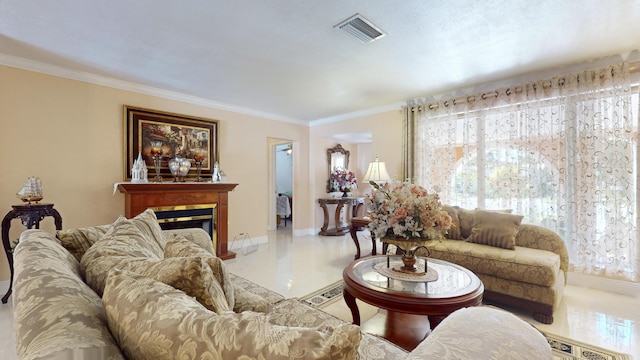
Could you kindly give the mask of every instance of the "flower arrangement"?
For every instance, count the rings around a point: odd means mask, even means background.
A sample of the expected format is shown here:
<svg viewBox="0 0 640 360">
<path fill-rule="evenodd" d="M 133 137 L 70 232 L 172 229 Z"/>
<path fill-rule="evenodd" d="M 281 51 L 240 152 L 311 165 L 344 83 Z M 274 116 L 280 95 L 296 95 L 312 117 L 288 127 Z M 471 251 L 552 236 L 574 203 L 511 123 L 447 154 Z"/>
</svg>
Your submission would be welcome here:
<svg viewBox="0 0 640 360">
<path fill-rule="evenodd" d="M 447 212 L 443 210 L 437 193 L 430 193 L 423 187 L 413 184 L 395 181 L 381 186 L 371 181 L 374 190 L 367 197 L 370 203 L 370 209 L 369 216 L 372 220 L 368 225 L 369 230 L 380 239 L 392 236 L 399 240 L 405 239 L 410 240 L 417 238 L 426 239 L 436 239 L 441 240 L 452 225 L 452 219 Z"/>
<path fill-rule="evenodd" d="M 350 191 L 353 189 L 357 188 L 357 181 L 356 177 L 354 173 L 341 168 L 337 168 L 330 174 L 330 184 L 331 188 L 339 191 L 346 192 Z"/>
</svg>

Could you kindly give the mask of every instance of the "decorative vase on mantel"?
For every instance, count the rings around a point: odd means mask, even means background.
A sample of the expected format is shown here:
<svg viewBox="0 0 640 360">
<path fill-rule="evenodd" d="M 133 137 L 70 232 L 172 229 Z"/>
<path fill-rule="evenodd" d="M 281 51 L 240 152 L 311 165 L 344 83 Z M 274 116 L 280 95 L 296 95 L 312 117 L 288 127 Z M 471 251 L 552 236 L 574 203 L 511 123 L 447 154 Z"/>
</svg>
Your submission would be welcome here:
<svg viewBox="0 0 640 360">
<path fill-rule="evenodd" d="M 403 252 L 401 259 L 404 265 L 396 269 L 394 266 L 393 270 L 409 274 L 422 275 L 425 273 L 419 271 L 422 270 L 415 266 L 417 259 L 416 252 L 421 249 L 425 249 L 427 257 L 429 254 L 429 250 L 425 245 L 432 241 L 431 239 L 423 238 L 414 238 L 408 239 L 400 237 L 385 237 L 380 240 L 385 243 L 391 244 L 396 246 Z M 424 272 L 427 272 L 427 260 L 425 256 L 425 263 Z"/>
</svg>

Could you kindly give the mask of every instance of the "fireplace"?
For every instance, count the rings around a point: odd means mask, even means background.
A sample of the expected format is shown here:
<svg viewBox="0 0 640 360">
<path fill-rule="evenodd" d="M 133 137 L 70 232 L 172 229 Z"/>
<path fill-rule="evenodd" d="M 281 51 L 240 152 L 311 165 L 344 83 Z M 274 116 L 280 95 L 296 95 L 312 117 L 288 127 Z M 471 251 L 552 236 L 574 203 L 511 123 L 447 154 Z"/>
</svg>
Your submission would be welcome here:
<svg viewBox="0 0 640 360">
<path fill-rule="evenodd" d="M 201 228 L 209 233 L 212 239 L 214 248 L 216 247 L 216 227 L 215 223 L 216 219 L 215 212 L 216 208 L 216 204 L 198 204 L 194 205 L 167 206 L 159 207 L 153 207 L 151 208 L 155 213 L 162 230 L 192 228 Z"/>
<path fill-rule="evenodd" d="M 210 233 L 217 256 L 223 259 L 234 258 L 236 254 L 228 250 L 228 192 L 233 190 L 238 185 L 231 183 L 197 183 L 193 182 L 179 183 L 169 183 L 171 182 L 135 184 L 127 182 L 117 183 L 117 189 L 125 195 L 125 216 L 130 219 L 148 208 L 154 209 L 162 228 L 197 227 L 202 227 Z"/>
</svg>

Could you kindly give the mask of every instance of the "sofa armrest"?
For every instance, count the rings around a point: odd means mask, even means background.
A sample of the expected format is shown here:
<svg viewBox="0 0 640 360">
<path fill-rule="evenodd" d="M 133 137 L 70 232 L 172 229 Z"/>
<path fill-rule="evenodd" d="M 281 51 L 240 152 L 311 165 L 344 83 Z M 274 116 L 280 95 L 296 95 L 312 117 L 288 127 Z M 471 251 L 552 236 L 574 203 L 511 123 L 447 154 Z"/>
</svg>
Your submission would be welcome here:
<svg viewBox="0 0 640 360">
<path fill-rule="evenodd" d="M 521 224 L 515 239 L 517 246 L 550 251 L 559 255 L 561 263 L 560 264 L 560 269 L 565 273 L 565 283 L 568 271 L 569 263 L 569 258 L 566 246 L 562 238 L 558 234 L 553 231 L 543 227 L 531 224 Z"/>
<path fill-rule="evenodd" d="M 466 359 L 515 359 L 552 359 L 551 349 L 544 336 L 536 329 L 525 321 L 506 311 L 488 306 L 479 306 L 460 309 L 451 314 L 440 323 L 423 342 L 421 342 L 404 360 L 437 359 L 441 360 Z"/>
<path fill-rule="evenodd" d="M 163 230 L 162 233 L 166 241 L 172 234 L 178 234 L 200 246 L 209 252 L 215 255 L 215 246 L 212 240 L 207 231 L 203 229 L 199 228 L 185 228 L 187 229 Z"/>
</svg>

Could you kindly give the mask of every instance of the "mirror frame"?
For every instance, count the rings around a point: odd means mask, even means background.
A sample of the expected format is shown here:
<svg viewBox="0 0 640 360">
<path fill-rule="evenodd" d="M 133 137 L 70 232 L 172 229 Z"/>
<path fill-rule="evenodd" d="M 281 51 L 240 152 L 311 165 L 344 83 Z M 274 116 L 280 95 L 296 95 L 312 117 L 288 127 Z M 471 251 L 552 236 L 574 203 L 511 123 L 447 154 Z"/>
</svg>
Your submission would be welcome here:
<svg viewBox="0 0 640 360">
<path fill-rule="evenodd" d="M 328 171 L 328 177 L 326 189 L 328 193 L 339 191 L 338 189 L 332 189 L 330 183 L 330 178 L 332 171 L 334 167 L 333 158 L 334 154 L 342 154 L 344 157 L 344 169 L 348 169 L 349 160 L 350 152 L 346 150 L 339 144 L 334 147 L 326 150 L 327 157 Z"/>
</svg>

